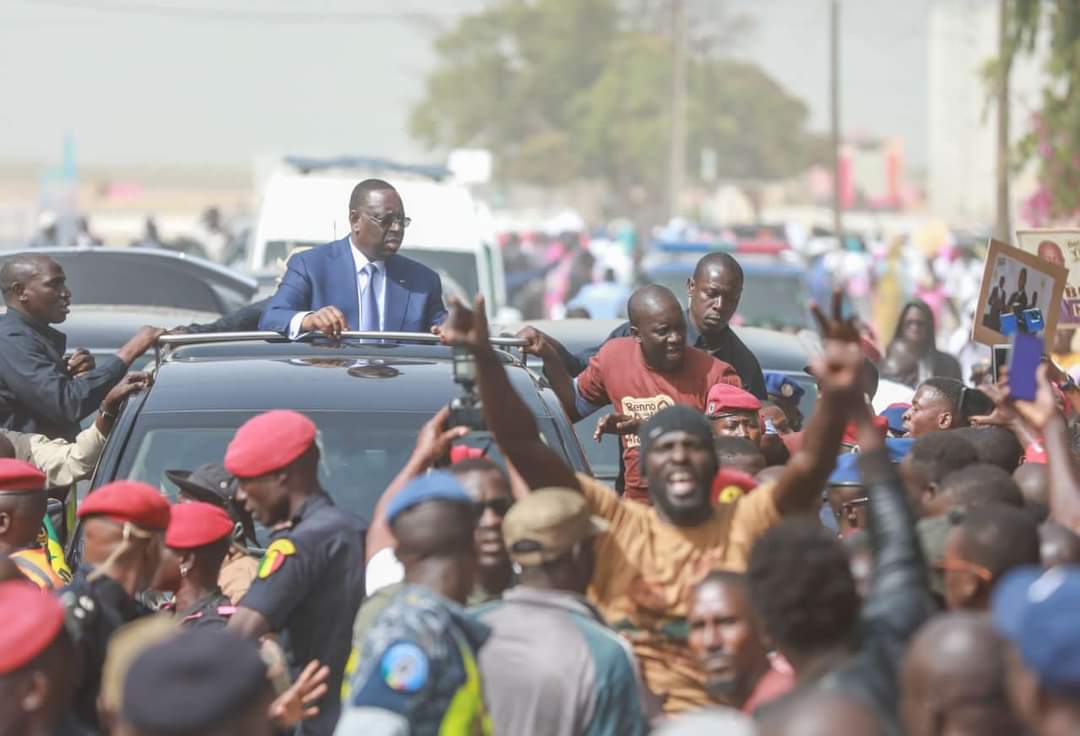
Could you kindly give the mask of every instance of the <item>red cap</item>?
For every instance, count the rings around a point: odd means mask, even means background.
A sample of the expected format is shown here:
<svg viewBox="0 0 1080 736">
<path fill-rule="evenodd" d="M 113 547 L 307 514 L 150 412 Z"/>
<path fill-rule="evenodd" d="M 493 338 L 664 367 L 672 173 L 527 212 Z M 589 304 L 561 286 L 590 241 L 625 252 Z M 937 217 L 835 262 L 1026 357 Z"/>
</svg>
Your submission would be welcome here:
<svg viewBox="0 0 1080 736">
<path fill-rule="evenodd" d="M 284 410 L 273 410 L 259 415 L 245 422 L 237 431 L 226 451 L 224 462 L 226 470 L 239 478 L 251 478 L 264 475 L 287 466 L 301 456 L 313 444 L 316 433 L 316 425 L 304 415 L 294 411 Z"/>
<path fill-rule="evenodd" d="M 718 383 L 709 390 L 706 403 L 706 416 L 713 417 L 725 411 L 758 411 L 762 408 L 759 400 L 753 395 L 739 387 L 724 383 Z"/>
<path fill-rule="evenodd" d="M 178 504 L 172 507 L 165 539 L 166 546 L 175 549 L 187 550 L 199 548 L 219 541 L 229 536 L 234 528 L 234 522 L 225 510 L 218 506 L 202 502 L 189 502 Z"/>
<path fill-rule="evenodd" d="M 46 477 L 38 468 L 27 462 L 13 459 L 1 458 L 0 463 L 0 493 L 7 491 L 38 491 L 44 489 L 46 482 Z"/>
<path fill-rule="evenodd" d="M 5 623 L 0 629 L 0 675 L 5 675 L 15 671 L 31 662 L 47 648 L 58 636 L 64 624 L 64 611 L 58 600 L 32 583 L 22 580 L 11 580 L 0 583 L 0 617 Z"/>
<path fill-rule="evenodd" d="M 714 478 L 711 489 L 711 499 L 713 504 L 722 503 L 729 503 L 733 501 L 724 497 L 725 491 L 730 488 L 737 488 L 742 496 L 754 490 L 758 485 L 756 479 L 744 472 L 728 468 L 723 468 L 718 471 Z"/>
<path fill-rule="evenodd" d="M 88 495 L 78 508 L 78 518 L 85 518 L 89 516 L 102 515 L 119 522 L 127 522 L 144 529 L 155 531 L 165 531 L 169 525 L 170 515 L 170 504 L 157 489 L 144 483 L 129 481 L 115 481 L 99 488 Z"/>
</svg>

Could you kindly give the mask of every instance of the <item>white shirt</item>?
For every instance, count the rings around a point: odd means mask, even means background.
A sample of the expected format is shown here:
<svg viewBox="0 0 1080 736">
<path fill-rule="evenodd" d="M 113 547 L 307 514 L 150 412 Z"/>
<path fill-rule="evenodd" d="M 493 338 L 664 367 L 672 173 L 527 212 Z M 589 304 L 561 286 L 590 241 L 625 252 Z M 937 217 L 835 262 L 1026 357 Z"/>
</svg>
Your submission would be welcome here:
<svg viewBox="0 0 1080 736">
<path fill-rule="evenodd" d="M 369 275 L 364 269 L 370 262 L 375 264 L 374 282 L 376 301 L 379 307 L 379 331 L 385 331 L 386 279 L 386 265 L 384 260 L 371 261 L 353 245 L 350 237 L 350 251 L 352 255 L 357 284 L 358 314 L 358 325 L 363 325 L 363 315 L 364 293 L 366 289 Z M 296 313 L 290 321 L 288 335 L 289 339 L 296 339 L 301 332 L 301 325 L 305 317 L 313 312 L 307 311 Z"/>
</svg>

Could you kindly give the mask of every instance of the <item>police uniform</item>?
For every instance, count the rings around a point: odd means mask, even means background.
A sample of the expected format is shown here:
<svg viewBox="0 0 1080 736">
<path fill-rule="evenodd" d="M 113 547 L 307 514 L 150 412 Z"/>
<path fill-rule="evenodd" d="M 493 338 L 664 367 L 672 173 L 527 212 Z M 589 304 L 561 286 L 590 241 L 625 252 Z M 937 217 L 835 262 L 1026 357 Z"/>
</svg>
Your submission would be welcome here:
<svg viewBox="0 0 1080 736">
<path fill-rule="evenodd" d="M 802 416 L 799 404 L 805 393 L 805 389 L 789 376 L 776 372 L 765 372 L 765 383 L 768 399 L 774 402 L 784 413 L 788 418 L 793 430 L 797 431 L 801 428 Z"/>
<path fill-rule="evenodd" d="M 218 505 L 202 502 L 181 503 L 173 508 L 165 538 L 165 545 L 180 553 L 194 551 L 220 543 L 232 536 L 234 524 L 232 519 L 226 511 Z M 223 628 L 236 609 L 232 602 L 219 588 L 215 589 L 184 609 L 175 611 L 174 616 L 183 626 L 193 628 L 212 627 Z"/>
<path fill-rule="evenodd" d="M 250 717 L 249 726 L 262 733 L 268 719 L 267 703 L 259 697 L 268 691 L 267 670 L 254 643 L 220 630 L 185 630 L 145 649 L 134 660 L 124 680 L 121 701 L 121 717 L 141 733 L 218 733 L 221 728 L 237 717 Z"/>
<path fill-rule="evenodd" d="M 193 471 L 181 470 L 166 470 L 165 474 L 180 490 L 183 494 L 196 500 L 217 505 L 227 512 L 235 524 L 233 536 L 234 540 L 221 567 L 218 584 L 224 594 L 235 603 L 240 601 L 249 588 L 256 574 L 258 561 L 243 545 L 247 535 L 255 542 L 253 525 L 250 516 L 238 504 L 235 497 L 237 486 L 236 479 L 220 464 L 208 463 L 200 466 Z"/>
<path fill-rule="evenodd" d="M 83 565 L 78 569 L 72 582 L 59 592 L 60 603 L 81 631 L 79 646 L 82 650 L 84 666 L 82 681 L 74 697 L 73 712 L 79 725 L 94 732 L 98 730 L 97 703 L 108 642 L 113 633 L 123 625 L 153 612 L 130 595 L 121 585 L 106 574 L 95 577 L 93 568 Z M 145 484 L 127 481 L 118 481 L 101 487 L 87 496 L 78 511 L 79 518 L 102 516 L 132 528 L 130 532 L 140 537 L 148 533 L 164 533 L 169 524 L 170 506 L 156 489 Z"/>
<path fill-rule="evenodd" d="M 401 733 L 418 736 L 449 734 L 468 736 L 492 733 L 491 724 L 483 699 L 477 654 L 491 632 L 488 626 L 469 616 L 459 604 L 418 585 L 403 584 L 355 644 L 347 666 L 349 681 L 341 695 L 345 706 L 334 736 L 385 736 Z M 455 477 L 445 472 L 436 472 L 414 479 L 389 501 L 386 515 L 389 524 L 403 512 L 425 502 L 440 501 L 472 506 L 470 497 Z"/>
<path fill-rule="evenodd" d="M 342 708 L 339 699 L 346 660 L 350 650 L 352 623 L 363 597 L 364 530 L 358 522 L 337 508 L 327 494 L 317 491 L 304 501 L 290 520 L 274 530 L 254 581 L 238 606 L 260 612 L 268 621 L 273 630 L 287 633 L 293 668 L 297 671 L 314 658 L 330 668 L 328 695 L 319 701 L 320 715 L 300 725 L 301 735 L 330 736 Z M 286 467 L 306 452 L 315 441 L 315 424 L 299 413 L 279 410 L 259 415 L 239 428 L 226 453 L 225 468 L 239 478 L 258 477 Z"/>
</svg>

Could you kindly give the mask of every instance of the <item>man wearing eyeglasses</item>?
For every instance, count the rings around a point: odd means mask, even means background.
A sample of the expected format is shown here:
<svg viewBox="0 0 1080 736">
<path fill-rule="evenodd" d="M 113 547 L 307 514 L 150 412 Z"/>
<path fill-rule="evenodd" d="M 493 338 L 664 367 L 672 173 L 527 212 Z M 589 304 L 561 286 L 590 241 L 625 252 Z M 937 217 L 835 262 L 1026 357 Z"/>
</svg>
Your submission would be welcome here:
<svg viewBox="0 0 1080 736">
<path fill-rule="evenodd" d="M 446 319 L 440 278 L 432 269 L 399 254 L 405 229 L 410 223 L 399 195 L 389 183 L 378 179 L 366 179 L 354 187 L 349 204 L 350 233 L 346 238 L 314 248 L 290 259 L 287 272 L 259 322 L 259 329 L 280 332 L 294 339 L 303 332 L 320 331 L 335 338 L 347 330 L 377 332 L 427 332 Z"/>
</svg>

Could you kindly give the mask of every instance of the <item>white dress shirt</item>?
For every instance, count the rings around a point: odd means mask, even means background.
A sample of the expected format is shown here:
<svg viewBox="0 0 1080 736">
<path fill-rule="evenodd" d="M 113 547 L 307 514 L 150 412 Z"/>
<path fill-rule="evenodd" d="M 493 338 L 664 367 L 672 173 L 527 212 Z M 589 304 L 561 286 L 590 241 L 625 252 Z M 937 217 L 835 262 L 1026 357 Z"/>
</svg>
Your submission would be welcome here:
<svg viewBox="0 0 1080 736">
<path fill-rule="evenodd" d="M 357 284 L 358 326 L 363 324 L 363 296 L 367 287 L 369 274 L 363 270 L 370 262 L 375 264 L 374 284 L 376 300 L 379 307 L 379 331 L 385 331 L 386 305 L 386 264 L 384 260 L 371 261 L 353 245 L 350 237 L 350 251 L 352 255 Z M 290 321 L 288 337 L 295 340 L 301 332 L 301 325 L 305 317 L 314 312 L 297 312 Z"/>
</svg>

